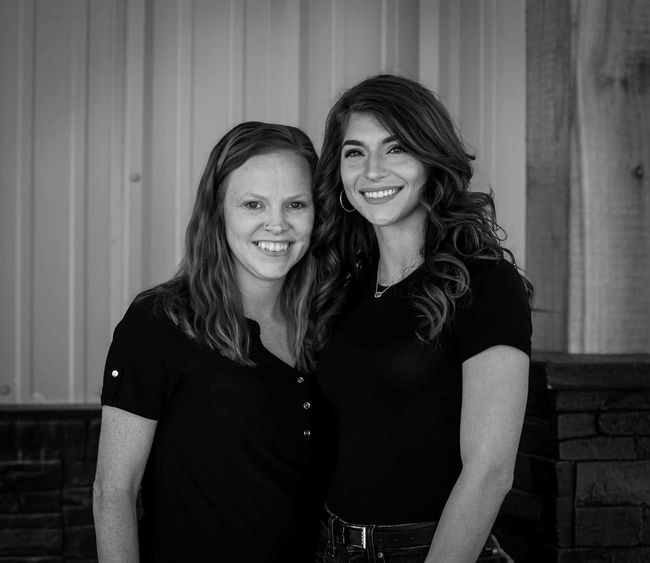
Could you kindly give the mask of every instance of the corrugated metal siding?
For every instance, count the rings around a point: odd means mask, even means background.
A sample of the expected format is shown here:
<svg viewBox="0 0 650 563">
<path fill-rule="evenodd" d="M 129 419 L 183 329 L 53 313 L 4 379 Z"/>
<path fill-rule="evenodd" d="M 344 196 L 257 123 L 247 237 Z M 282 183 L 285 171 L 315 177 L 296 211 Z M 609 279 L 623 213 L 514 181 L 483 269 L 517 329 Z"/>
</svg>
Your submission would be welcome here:
<svg viewBox="0 0 650 563">
<path fill-rule="evenodd" d="M 234 123 L 252 119 L 281 122 L 301 126 L 319 147 L 325 115 L 338 93 L 369 74 L 385 71 L 422 79 L 439 92 L 459 121 L 468 142 L 479 152 L 477 189 L 492 185 L 501 201 L 500 218 L 509 229 L 517 256 L 524 257 L 524 95 L 525 65 L 523 8 L 514 0 L 345 0 L 0 0 L 0 30 L 5 47 L 0 54 L 1 181 L 0 210 L 2 281 L 0 317 L 4 327 L 0 344 L 0 403 L 31 402 L 97 402 L 104 358 L 113 327 L 136 292 L 170 277 L 181 256 L 184 232 L 199 177 L 211 147 Z"/>
</svg>

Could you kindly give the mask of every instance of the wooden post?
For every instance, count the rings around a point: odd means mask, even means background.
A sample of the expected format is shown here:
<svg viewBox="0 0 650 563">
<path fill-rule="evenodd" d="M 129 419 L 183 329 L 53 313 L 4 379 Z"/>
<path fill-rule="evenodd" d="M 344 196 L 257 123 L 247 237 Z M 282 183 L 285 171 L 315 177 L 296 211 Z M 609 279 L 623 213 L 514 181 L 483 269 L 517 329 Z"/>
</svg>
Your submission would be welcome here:
<svg viewBox="0 0 650 563">
<path fill-rule="evenodd" d="M 536 287 L 534 348 L 541 350 L 576 353 L 642 353 L 650 351 L 650 2 L 644 0 L 527 0 L 527 270 Z"/>
</svg>

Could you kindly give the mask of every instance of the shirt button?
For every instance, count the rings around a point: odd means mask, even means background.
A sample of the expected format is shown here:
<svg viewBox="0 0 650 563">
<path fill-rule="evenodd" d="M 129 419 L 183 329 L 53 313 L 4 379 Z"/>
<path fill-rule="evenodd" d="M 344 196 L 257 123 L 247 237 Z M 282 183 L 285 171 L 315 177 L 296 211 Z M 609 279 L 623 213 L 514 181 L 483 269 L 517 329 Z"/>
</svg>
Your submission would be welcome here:
<svg viewBox="0 0 650 563">
<path fill-rule="evenodd" d="M 304 402 L 302 406 L 306 410 L 310 409 L 311 406 L 309 402 Z"/>
<path fill-rule="evenodd" d="M 117 377 L 119 374 L 118 370 L 113 370 L 111 373 L 112 377 Z"/>
<path fill-rule="evenodd" d="M 300 375 L 297 379 L 297 383 L 299 383 L 299 384 L 304 382 L 304 378 L 301 376 Z"/>
<path fill-rule="evenodd" d="M 310 430 L 305 430 L 303 433 L 305 437 L 309 437 L 311 434 Z"/>
</svg>

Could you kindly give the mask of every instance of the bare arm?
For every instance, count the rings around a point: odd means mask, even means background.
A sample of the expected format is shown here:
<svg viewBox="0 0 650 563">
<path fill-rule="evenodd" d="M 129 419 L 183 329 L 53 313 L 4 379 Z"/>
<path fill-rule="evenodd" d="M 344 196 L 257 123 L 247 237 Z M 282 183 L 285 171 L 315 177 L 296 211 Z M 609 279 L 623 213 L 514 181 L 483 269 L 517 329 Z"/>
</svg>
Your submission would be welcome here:
<svg viewBox="0 0 650 563">
<path fill-rule="evenodd" d="M 93 491 L 93 507 L 99 559 L 102 563 L 109 562 L 135 562 L 139 561 L 136 510 L 137 493 L 151 447 L 157 422 L 114 407 L 104 406 L 102 410 L 102 418 L 97 467 Z"/>
<path fill-rule="evenodd" d="M 463 469 L 447 501 L 425 563 L 464 563 L 475 562 L 487 538 L 506 493 L 510 490 L 527 397 L 529 357 L 516 348 L 506 346 L 494 346 L 463 362 L 463 391 L 460 436 L 460 446 Z"/>
</svg>

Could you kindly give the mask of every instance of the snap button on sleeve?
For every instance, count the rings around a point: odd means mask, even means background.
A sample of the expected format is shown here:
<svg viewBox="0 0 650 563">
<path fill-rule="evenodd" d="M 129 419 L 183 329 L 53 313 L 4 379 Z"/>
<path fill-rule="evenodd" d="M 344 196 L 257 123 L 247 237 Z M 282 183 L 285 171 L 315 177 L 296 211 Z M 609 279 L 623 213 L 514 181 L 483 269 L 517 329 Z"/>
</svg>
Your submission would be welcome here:
<svg viewBox="0 0 650 563">
<path fill-rule="evenodd" d="M 298 376 L 297 379 L 297 383 L 299 383 L 299 384 L 304 382 L 304 378 L 302 376 Z"/>
<path fill-rule="evenodd" d="M 119 371 L 117 370 L 112 370 L 111 374 L 113 378 L 114 377 L 118 377 L 119 373 Z"/>
<path fill-rule="evenodd" d="M 303 408 L 306 410 L 310 409 L 311 406 L 309 402 L 304 402 L 303 404 Z"/>
<path fill-rule="evenodd" d="M 309 437 L 311 434 L 310 430 L 305 430 L 303 433 L 305 437 Z"/>
</svg>

